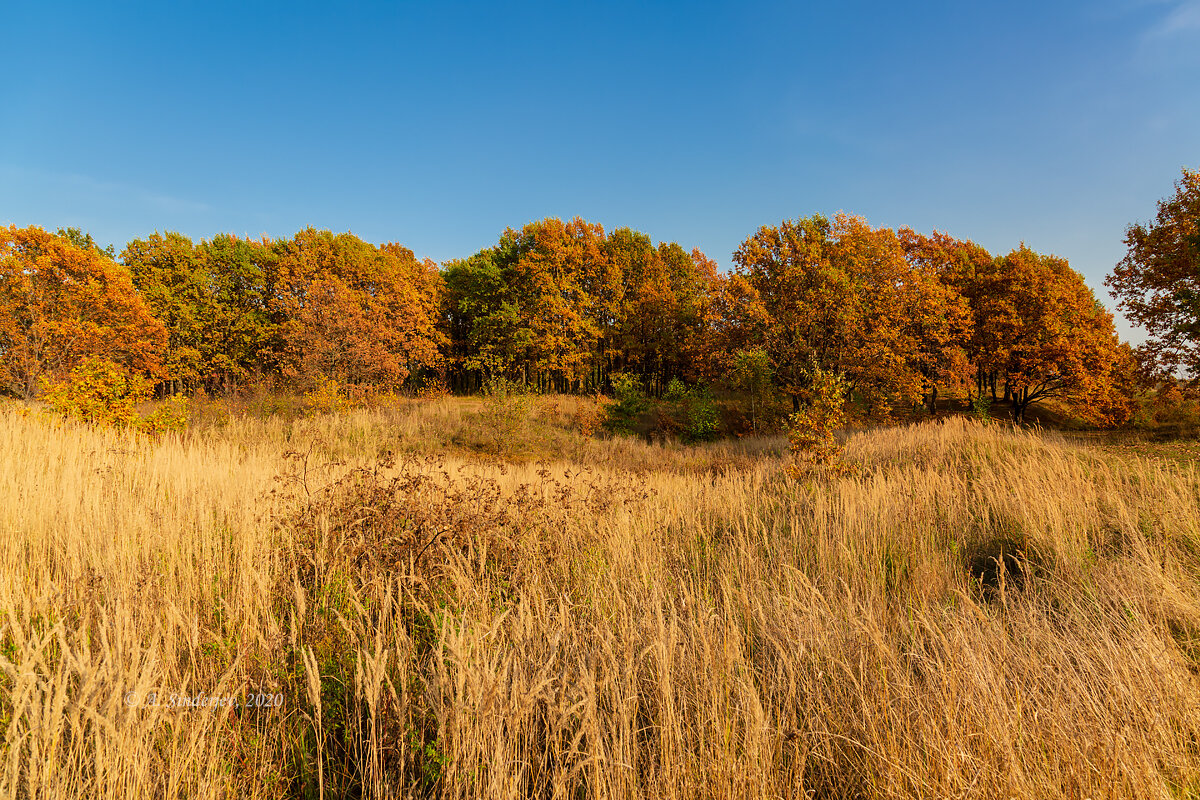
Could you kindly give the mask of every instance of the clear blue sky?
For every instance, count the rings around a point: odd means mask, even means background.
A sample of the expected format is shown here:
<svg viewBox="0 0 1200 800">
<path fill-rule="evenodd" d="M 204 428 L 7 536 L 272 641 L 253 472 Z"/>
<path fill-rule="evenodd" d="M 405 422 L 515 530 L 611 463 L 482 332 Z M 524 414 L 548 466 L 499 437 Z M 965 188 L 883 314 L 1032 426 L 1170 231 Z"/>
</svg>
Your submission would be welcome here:
<svg viewBox="0 0 1200 800">
<path fill-rule="evenodd" d="M 118 2 L 106 3 L 5 2 L 0 57 L 0 223 L 78 226 L 117 246 L 157 230 L 177 230 L 197 239 L 224 232 L 285 236 L 308 224 L 404 244 L 440 262 L 492 244 L 504 228 L 547 216 L 575 216 L 700 248 L 726 267 L 737 244 L 759 226 L 814 213 L 853 212 L 878 225 L 939 229 L 1004 253 L 1020 243 L 1066 257 L 1108 301 L 1100 281 L 1121 256 L 1124 225 L 1149 218 L 1184 166 L 1200 168 L 1200 0 L 1093 0 L 1089 2 L 595 3 L 333 3 Z"/>
</svg>

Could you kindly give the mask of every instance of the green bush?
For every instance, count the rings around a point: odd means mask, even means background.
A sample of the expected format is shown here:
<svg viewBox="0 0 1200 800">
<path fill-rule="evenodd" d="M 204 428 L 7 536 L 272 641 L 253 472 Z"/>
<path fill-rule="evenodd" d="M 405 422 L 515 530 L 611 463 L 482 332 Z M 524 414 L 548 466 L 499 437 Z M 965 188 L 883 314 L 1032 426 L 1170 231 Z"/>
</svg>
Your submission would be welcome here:
<svg viewBox="0 0 1200 800">
<path fill-rule="evenodd" d="M 729 373 L 725 379 L 730 388 L 744 396 L 749 403 L 751 430 L 756 433 L 761 429 L 763 412 L 769 407 L 770 403 L 773 372 L 769 356 L 763 348 L 736 351 L 732 360 Z"/>
<path fill-rule="evenodd" d="M 662 398 L 668 402 L 681 402 L 687 395 L 688 389 L 684 383 L 677 378 L 672 378 L 668 384 L 667 388 Z"/>
<path fill-rule="evenodd" d="M 718 407 L 709 390 L 703 386 L 688 390 L 681 401 L 684 440 L 689 442 L 706 441 L 716 438 L 720 428 L 721 416 Z"/>
<path fill-rule="evenodd" d="M 609 404 L 606 410 L 605 429 L 615 433 L 630 434 L 637 433 L 640 418 L 648 411 L 650 405 L 636 376 L 626 373 L 618 373 L 611 376 L 615 401 Z"/>
<path fill-rule="evenodd" d="M 991 397 L 985 394 L 981 395 L 971 400 L 971 411 L 973 416 L 982 423 L 988 423 L 991 419 L 990 410 L 992 402 Z"/>
</svg>

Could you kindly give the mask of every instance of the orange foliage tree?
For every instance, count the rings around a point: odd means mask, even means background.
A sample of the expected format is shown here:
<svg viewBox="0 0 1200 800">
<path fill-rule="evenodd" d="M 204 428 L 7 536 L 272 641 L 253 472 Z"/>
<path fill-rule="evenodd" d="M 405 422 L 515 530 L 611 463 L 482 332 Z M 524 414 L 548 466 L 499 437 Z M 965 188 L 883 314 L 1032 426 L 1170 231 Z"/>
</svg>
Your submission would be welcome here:
<svg viewBox="0 0 1200 800">
<path fill-rule="evenodd" d="M 0 385 L 6 391 L 27 398 L 35 396 L 45 383 L 63 380 L 86 356 L 102 357 L 132 372 L 158 374 L 168 337 L 163 325 L 153 317 L 140 295 L 135 291 L 129 270 L 95 247 L 81 246 L 66 236 L 51 234 L 38 227 L 18 228 L 13 226 L 0 229 Z"/>
<path fill-rule="evenodd" d="M 603 332 L 612 325 L 619 312 L 621 282 L 610 271 L 611 262 L 604 252 L 605 233 L 602 227 L 577 218 L 567 223 L 551 218 L 527 225 L 521 231 L 507 230 L 497 249 L 521 311 L 521 321 L 530 333 L 527 367 L 534 382 L 562 391 L 579 388 L 592 372 Z M 606 286 L 606 280 L 614 282 L 615 286 Z"/>
<path fill-rule="evenodd" d="M 1110 313 L 1100 304 L 1082 278 L 1063 258 L 1041 255 L 1023 245 L 976 275 L 974 288 L 976 324 L 981 333 L 986 368 L 995 369 L 1003 377 L 1015 422 L 1022 423 L 1029 405 L 1054 398 L 1078 416 L 1102 424 L 1120 423 L 1128 416 L 1128 407 L 1119 396 L 1125 373 L 1132 369 L 1126 350 L 1121 348 Z"/>
<path fill-rule="evenodd" d="M 395 389 L 405 383 L 415 372 L 438 368 L 442 335 L 438 327 L 440 277 L 432 261 L 418 261 L 410 250 L 394 243 L 376 247 L 349 233 L 339 234 L 307 228 L 288 240 L 277 241 L 267 280 L 271 310 L 278 326 L 278 362 L 285 377 L 312 380 L 326 378 L 349 384 Z"/>
<path fill-rule="evenodd" d="M 970 328 L 966 303 L 932 271 L 910 263 L 900 240 L 891 229 L 873 229 L 859 217 L 840 215 L 831 221 L 821 216 L 781 223 L 778 227 L 764 227 L 743 243 L 734 256 L 739 272 L 759 296 L 763 311 L 762 337 L 781 389 L 792 397 L 794 410 L 799 410 L 814 368 L 844 377 L 853 391 L 875 412 L 884 414 L 897 402 L 914 402 L 930 394 L 936 400 L 935 387 L 962 367 L 958 352 Z"/>
<path fill-rule="evenodd" d="M 550 218 L 505 231 L 497 245 L 446 265 L 444 321 L 450 338 L 450 350 L 461 386 L 476 386 L 482 373 L 497 373 L 547 389 L 570 391 L 601 388 L 615 370 L 636 374 L 653 391 L 660 391 L 673 376 L 692 376 L 693 353 L 703 339 L 705 295 L 716 276 L 715 265 L 697 250 L 689 254 L 675 243 L 654 245 L 646 234 L 624 228 L 607 235 L 602 227 L 577 218 L 568 222 Z"/>
<path fill-rule="evenodd" d="M 1155 219 L 1151 223 L 1129 225 L 1125 238 L 1127 253 L 1106 281 L 1130 321 L 1145 328 L 1151 334 L 1145 350 L 1162 374 L 1170 375 L 1182 366 L 1194 377 L 1200 377 L 1200 172 L 1184 169 L 1173 196 L 1160 201 Z"/>
<path fill-rule="evenodd" d="M 768 314 L 757 291 L 744 274 L 716 274 L 701 304 L 702 321 L 697 342 L 690 350 L 694 370 L 706 381 L 715 381 L 730 374 L 736 367 L 737 354 L 758 350 L 766 351 L 762 346 L 769 321 Z"/>
<path fill-rule="evenodd" d="M 676 243 L 662 243 L 653 248 L 648 236 L 623 229 L 614 232 L 610 238 L 615 260 L 629 248 L 617 248 L 623 239 L 636 241 L 640 246 L 638 257 L 623 259 L 621 271 L 624 276 L 626 301 L 622 309 L 617 356 L 620 370 L 637 372 L 651 393 L 660 394 L 672 378 L 678 377 L 695 381 L 701 376 L 694 359 L 704 334 L 706 300 L 715 283 L 717 275 L 716 265 L 696 248 L 689 253 Z"/>
<path fill-rule="evenodd" d="M 994 387 L 997 373 L 985 370 L 988 343 L 984 332 L 975 325 L 974 302 L 977 298 L 977 273 L 991 269 L 993 258 L 985 249 L 969 241 L 959 240 L 937 231 L 928 237 L 907 228 L 897 231 L 907 261 L 923 276 L 936 277 L 936 285 L 926 284 L 926 290 L 943 295 L 922 304 L 930 313 L 925 319 L 932 324 L 918 335 L 921 351 L 918 355 L 921 370 L 930 383 L 930 409 L 935 405 L 938 385 L 957 387 L 970 384 L 973 378 L 979 393 L 988 385 Z"/>
<path fill-rule="evenodd" d="M 1015 421 L 1022 422 L 1030 405 L 1053 398 L 1082 418 L 1101 424 L 1116 424 L 1128 418 L 1134 386 L 1135 359 L 1128 345 L 1120 345 L 1110 316 L 1077 273 L 1063 259 L 1038 254 L 1023 245 L 1005 257 L 996 258 L 977 245 L 939 233 L 927 238 L 906 229 L 900 232 L 909 261 L 934 272 L 968 301 L 973 328 L 964 353 L 974 372 L 977 392 L 996 396 L 1001 385 Z"/>
</svg>

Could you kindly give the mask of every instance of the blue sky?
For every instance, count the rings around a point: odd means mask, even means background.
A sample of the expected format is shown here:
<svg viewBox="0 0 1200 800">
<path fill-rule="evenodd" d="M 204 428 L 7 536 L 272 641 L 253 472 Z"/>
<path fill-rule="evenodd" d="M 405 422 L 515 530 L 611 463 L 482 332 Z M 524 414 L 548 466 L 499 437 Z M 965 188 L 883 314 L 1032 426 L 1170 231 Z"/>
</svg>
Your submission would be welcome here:
<svg viewBox="0 0 1200 800">
<path fill-rule="evenodd" d="M 1200 0 L 1093 0 L 1089 2 L 595 3 L 109 3 L 5 2 L 0 91 L 0 223 L 78 226 L 117 246 L 154 231 L 177 230 L 198 239 L 220 232 L 285 236 L 307 225 L 351 231 L 373 242 L 398 241 L 440 262 L 492 244 L 504 228 L 548 216 L 581 216 L 610 228 L 628 225 L 663 240 L 699 247 L 725 267 L 739 242 L 761 225 L 820 212 L 863 214 L 873 225 L 939 229 L 1003 253 L 1021 243 L 1068 258 L 1107 302 L 1101 280 L 1123 253 L 1125 225 L 1149 218 L 1184 166 L 1200 168 Z"/>
</svg>

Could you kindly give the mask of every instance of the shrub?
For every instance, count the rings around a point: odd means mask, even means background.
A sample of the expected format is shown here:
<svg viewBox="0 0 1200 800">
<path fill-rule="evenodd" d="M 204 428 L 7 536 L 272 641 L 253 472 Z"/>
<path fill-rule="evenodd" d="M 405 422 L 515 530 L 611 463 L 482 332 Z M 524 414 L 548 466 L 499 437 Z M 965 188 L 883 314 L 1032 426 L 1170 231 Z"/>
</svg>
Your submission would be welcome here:
<svg viewBox="0 0 1200 800">
<path fill-rule="evenodd" d="M 136 410 L 136 406 L 150 398 L 152 389 L 149 379 L 131 372 L 126 368 L 109 360 L 92 355 L 79 363 L 64 380 L 49 386 L 43 394 L 43 399 L 56 413 L 92 424 L 111 425 L 118 427 L 140 427 L 143 423 Z"/>
<path fill-rule="evenodd" d="M 649 409 L 649 401 L 645 396 L 638 380 L 634 375 L 627 373 L 617 373 L 612 376 L 614 402 L 607 406 L 604 428 L 615 433 L 632 434 L 636 433 L 639 419 Z"/>
<path fill-rule="evenodd" d="M 416 392 L 417 397 L 423 400 L 435 400 L 444 398 L 449 395 L 449 390 L 442 375 L 436 375 L 423 380 Z"/>
<path fill-rule="evenodd" d="M 986 424 L 991 421 L 990 411 L 992 400 L 987 394 L 981 394 L 971 400 L 971 412 L 973 417 L 982 423 Z"/>
<path fill-rule="evenodd" d="M 843 447 L 835 435 L 835 431 L 844 426 L 847 420 L 845 407 L 849 388 L 842 375 L 814 366 L 809 369 L 810 382 L 807 391 L 807 407 L 789 418 L 788 438 L 795 463 L 788 468 L 794 477 L 803 477 L 817 471 L 838 475 L 852 473 L 854 468 L 843 460 Z"/>
<path fill-rule="evenodd" d="M 720 427 L 720 413 L 711 394 L 706 388 L 698 387 L 688 391 L 682 399 L 683 417 L 683 437 L 687 442 L 707 441 L 716 437 Z"/>
<path fill-rule="evenodd" d="M 488 378 L 484 386 L 484 408 L 479 417 L 485 425 L 484 449 L 493 454 L 509 453 L 526 440 L 525 435 L 531 408 L 531 398 L 523 385 L 500 376 Z"/>
<path fill-rule="evenodd" d="M 755 433 L 759 432 L 761 411 L 769 405 L 773 372 L 768 354 L 761 347 L 749 350 L 739 350 L 734 355 L 727 381 L 731 388 L 743 394 L 749 400 L 751 428 Z"/>
<path fill-rule="evenodd" d="M 187 427 L 191 417 L 191 401 L 184 395 L 174 395 L 167 398 L 142 420 L 142 428 L 150 433 L 183 432 Z"/>
<path fill-rule="evenodd" d="M 572 421 L 579 433 L 585 437 L 591 437 L 599 430 L 605 420 L 606 412 L 605 405 L 598 395 L 594 398 L 585 398 L 581 400 L 572 415 Z"/>
<path fill-rule="evenodd" d="M 337 413 L 347 410 L 352 406 L 347 393 L 347 388 L 334 378 L 320 376 L 317 380 L 315 387 L 304 395 L 308 413 L 315 414 Z"/>
<path fill-rule="evenodd" d="M 670 402 L 680 402 L 687 396 L 688 390 L 685 384 L 677 378 L 673 377 L 670 381 L 663 396 L 664 400 Z"/>
<path fill-rule="evenodd" d="M 1149 427 L 1154 428 L 1161 436 L 1195 436 L 1200 427 L 1200 405 L 1195 396 L 1182 390 L 1178 385 L 1171 383 L 1154 392 L 1142 413 L 1142 417 L 1148 417 Z"/>
</svg>

